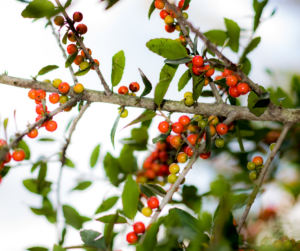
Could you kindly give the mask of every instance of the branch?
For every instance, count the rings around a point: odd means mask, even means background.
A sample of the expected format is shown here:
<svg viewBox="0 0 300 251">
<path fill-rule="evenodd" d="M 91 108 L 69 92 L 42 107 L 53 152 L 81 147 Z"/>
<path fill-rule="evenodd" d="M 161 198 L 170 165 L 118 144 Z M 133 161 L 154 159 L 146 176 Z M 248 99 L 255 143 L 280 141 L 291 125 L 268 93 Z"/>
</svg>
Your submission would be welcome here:
<svg viewBox="0 0 300 251">
<path fill-rule="evenodd" d="M 41 119 L 33 124 L 29 125 L 27 129 L 21 133 L 16 135 L 16 137 L 11 143 L 6 146 L 3 146 L 0 151 L 0 162 L 4 160 L 5 158 L 6 153 L 12 148 L 15 147 L 20 140 L 31 131 L 37 127 L 41 126 L 43 122 L 53 117 L 53 116 L 67 108 L 67 107 L 72 106 L 79 100 L 79 94 L 78 96 L 73 98 L 53 111 L 45 116 Z"/>
<path fill-rule="evenodd" d="M 251 208 L 252 204 L 253 204 L 256 197 L 263 182 L 265 176 L 274 158 L 285 138 L 288 132 L 293 124 L 286 124 L 283 129 L 276 143 L 274 148 L 270 154 L 263 168 L 256 185 L 255 186 L 250 196 L 244 212 L 240 220 L 237 229 L 237 231 L 239 234 L 245 221 Z"/>
<path fill-rule="evenodd" d="M 164 100 L 161 105 L 161 110 L 171 112 L 175 112 L 191 114 L 200 114 L 208 116 L 213 115 L 223 117 L 228 117 L 229 113 L 236 112 L 236 119 L 256 121 L 274 121 L 286 124 L 290 123 L 295 124 L 300 122 L 300 109 L 286 109 L 278 107 L 268 107 L 264 113 L 259 117 L 256 116 L 249 111 L 247 107 L 239 106 L 233 106 L 223 103 L 217 103 L 213 104 L 205 103 L 199 103 L 194 107 L 187 107 L 182 101 L 176 101 Z M 112 95 L 108 96 L 103 92 L 93 90 L 85 89 L 83 93 L 79 95 L 75 94 L 71 88 L 67 96 L 75 97 L 76 96 L 80 96 L 79 100 L 85 100 L 93 102 L 102 102 L 120 105 L 120 106 L 137 107 L 153 110 L 157 110 L 157 106 L 152 98 L 142 98 L 126 95 L 121 95 L 113 93 Z M 46 92 L 59 93 L 57 89 L 53 87 L 51 83 L 46 83 L 37 81 L 11 77 L 7 75 L 0 75 L 0 83 L 17 87 L 39 89 L 45 90 Z"/>
<path fill-rule="evenodd" d="M 99 68 L 99 67 L 94 61 L 92 57 L 89 53 L 87 49 L 81 39 L 78 35 L 78 33 L 75 28 L 74 25 L 74 23 L 70 18 L 64 9 L 59 0 L 55 0 L 58 6 L 62 8 L 62 13 L 64 16 L 70 28 L 74 34 L 75 37 L 81 48 L 84 52 L 86 57 L 88 58 L 90 62 L 94 67 L 98 75 L 105 90 L 105 94 L 108 96 L 112 95 L 112 91 L 109 88 Z"/>
<path fill-rule="evenodd" d="M 51 20 L 49 20 L 50 25 L 52 30 L 53 35 L 54 35 L 59 46 L 62 52 L 64 59 L 67 60 L 68 58 L 64 48 L 63 47 L 60 41 L 59 35 L 56 32 L 54 28 L 53 24 Z M 74 85 L 77 83 L 79 83 L 77 77 L 73 74 L 75 74 L 73 68 L 71 64 L 68 68 L 69 68 L 71 75 L 73 79 Z"/>
<path fill-rule="evenodd" d="M 223 101 L 218 89 L 217 89 L 215 84 L 213 83 L 215 82 L 209 82 L 209 84 L 214 95 L 216 99 L 217 103 L 223 103 Z"/>
</svg>

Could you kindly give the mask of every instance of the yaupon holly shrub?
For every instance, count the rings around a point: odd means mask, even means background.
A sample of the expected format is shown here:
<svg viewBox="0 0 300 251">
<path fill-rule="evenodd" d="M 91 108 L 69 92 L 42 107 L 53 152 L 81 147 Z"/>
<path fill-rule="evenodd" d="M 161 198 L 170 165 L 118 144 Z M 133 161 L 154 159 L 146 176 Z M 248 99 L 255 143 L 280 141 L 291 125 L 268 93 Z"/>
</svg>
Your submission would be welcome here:
<svg viewBox="0 0 300 251">
<path fill-rule="evenodd" d="M 47 0 L 34 0 L 28 3 L 22 13 L 23 18 L 48 20 L 46 26 L 51 26 L 65 57 L 65 69 L 69 67 L 74 83 L 68 83 L 61 79 L 37 81 L 38 77 L 58 68 L 55 64 L 44 67 L 30 80 L 12 77 L 5 73 L 0 76 L 0 83 L 28 89 L 28 101 L 36 104 L 37 117 L 25 130 L 14 135 L 7 135 L 8 119 L 4 119 L 3 124 L 5 138 L 0 140 L 0 181 L 10 172 L 12 161 L 21 162 L 30 159 L 30 150 L 25 141 L 36 139 L 44 126 L 50 135 L 59 127 L 54 116 L 61 112 L 68 112 L 77 106 L 78 114 L 69 126 L 69 135 L 61 149 L 57 150 L 62 170 L 65 166 L 74 167 L 74 163 L 65 156 L 76 126 L 84 113 L 94 101 L 119 105 L 110 133 L 112 146 L 114 146 L 119 120 L 127 117 L 131 107 L 142 108 L 141 115 L 126 125 L 123 130 L 130 130 L 130 125 L 141 125 L 131 130 L 131 137 L 123 140 L 124 145 L 118 158 L 107 152 L 103 160 L 104 169 L 111 185 L 122 189 L 122 206 L 116 209 L 114 214 L 105 215 L 119 200 L 118 196 L 106 198 L 94 214 L 105 213 L 96 220 L 105 225 L 103 233 L 83 229 L 83 224 L 93 219 L 81 215 L 71 206 L 58 204 L 56 209 L 48 196 L 53 184 L 46 179 L 51 156 L 34 161 L 31 171 L 38 170 L 37 179 L 25 179 L 23 183 L 26 189 L 42 197 L 42 208 L 30 208 L 34 214 L 46 217 L 50 223 L 57 224 L 58 212 L 62 211 L 66 226 L 60 230 L 60 236 L 52 251 L 60 251 L 78 248 L 89 250 L 114 250 L 115 224 L 124 224 L 125 238 L 138 251 L 168 250 L 172 251 L 225 250 L 300 250 L 300 242 L 274 230 L 272 237 L 261 243 L 257 243 L 246 222 L 249 211 L 264 182 L 273 182 L 275 172 L 269 167 L 280 149 L 276 163 L 287 152 L 292 163 L 300 163 L 299 151 L 300 93 L 300 76 L 293 76 L 290 96 L 280 88 L 266 88 L 253 82 L 248 76 L 251 70 L 251 63 L 247 56 L 259 45 L 261 38 L 256 36 L 255 31 L 262 22 L 261 17 L 268 0 L 260 2 L 253 0 L 254 15 L 251 39 L 246 46 L 241 46 L 240 37 L 243 30 L 235 20 L 224 18 L 226 30 L 212 30 L 204 32 L 188 21 L 188 10 L 194 6 L 191 0 L 170 1 L 166 0 L 153 0 L 148 13 L 149 20 L 153 12 L 158 12 L 166 32 L 165 38 L 153 38 L 146 43 L 145 49 L 157 54 L 157 61 L 165 60 L 157 85 L 153 85 L 140 68 L 140 79 L 119 86 L 125 69 L 125 53 L 121 50 L 112 57 L 111 82 L 106 82 L 100 69 L 104 63 L 96 59 L 92 49 L 86 47 L 84 38 L 89 35 L 89 25 L 81 12 L 67 13 L 67 8 L 72 4 L 71 0 L 62 5 L 59 0 L 55 0 L 55 4 Z M 236 169 L 211 183 L 209 192 L 200 195 L 195 186 L 185 185 L 185 177 L 199 158 L 207 162 L 223 153 L 235 160 Z M 183 99 L 173 101 L 164 98 L 179 67 L 186 68 L 178 83 L 179 92 L 187 85 L 191 91 L 183 94 Z M 96 72 L 105 91 L 88 90 L 78 78 L 89 73 Z M 78 230 L 83 243 L 78 246 L 67 247 L 63 244 L 69 226 Z M 205 197 L 211 196 L 220 202 L 213 214 L 206 212 L 202 204 Z M 148 130 L 154 117 L 161 119 L 155 126 L 158 136 L 149 140 Z M 284 185 L 296 199 L 300 193 L 300 183 Z M 265 221 L 276 217 L 276 210 L 268 209 L 260 214 L 260 220 Z M 99 158 L 100 144 L 91 152 L 90 165 L 94 168 Z M 240 56 L 238 61 L 234 62 L 222 53 L 225 46 Z M 148 155 L 140 167 L 135 155 L 149 150 Z M 72 190 L 84 190 L 91 185 L 91 181 L 82 181 Z M 134 220 L 137 214 L 152 218 L 149 224 Z M 252 141 L 254 148 L 250 151 L 245 151 L 243 140 Z M 239 151 L 233 151 L 229 143 L 237 139 Z M 214 103 L 199 103 L 200 98 L 215 98 Z M 247 95 L 247 106 L 241 106 L 240 95 Z M 262 128 L 257 127 L 256 121 L 271 122 Z M 47 102 L 58 105 L 55 110 L 48 110 Z M 41 247 L 32 247 L 27 250 L 42 251 L 49 249 Z M 119 0 L 107 0 L 109 9 Z M 179 34 L 176 39 L 167 38 L 170 32 Z M 56 190 L 59 197 L 61 178 L 60 174 Z M 167 203 L 172 208 L 161 217 Z M 174 120 L 173 112 L 182 114 L 178 120 Z M 153 91 L 154 98 L 146 97 Z M 65 34 L 56 35 L 65 29 Z M 243 211 L 236 215 L 236 209 Z M 271 174 L 265 179 L 268 170 Z"/>
</svg>

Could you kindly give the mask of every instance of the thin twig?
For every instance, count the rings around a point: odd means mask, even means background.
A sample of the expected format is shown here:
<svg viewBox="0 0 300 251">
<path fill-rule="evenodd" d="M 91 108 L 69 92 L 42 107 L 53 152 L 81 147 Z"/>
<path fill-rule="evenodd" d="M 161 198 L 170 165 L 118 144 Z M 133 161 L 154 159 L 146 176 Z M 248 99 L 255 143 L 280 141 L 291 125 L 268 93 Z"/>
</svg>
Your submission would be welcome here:
<svg viewBox="0 0 300 251">
<path fill-rule="evenodd" d="M 247 204 L 243 214 L 240 220 L 237 228 L 237 232 L 240 233 L 241 230 L 250 210 L 252 205 L 253 204 L 262 184 L 264 180 L 264 178 L 275 156 L 284 140 L 285 139 L 288 132 L 292 126 L 292 124 L 286 124 L 283 129 L 276 143 L 274 148 L 271 152 L 259 176 L 259 178 L 250 196 Z"/>
<path fill-rule="evenodd" d="M 223 101 L 218 89 L 217 89 L 215 84 L 213 83 L 215 82 L 209 82 L 209 84 L 214 95 L 216 99 L 217 103 L 223 103 Z"/>
<path fill-rule="evenodd" d="M 64 59 L 67 60 L 68 58 L 64 48 L 63 47 L 60 41 L 59 35 L 56 32 L 54 28 L 53 24 L 51 20 L 49 20 L 49 23 L 51 27 L 52 31 L 53 34 L 56 39 L 58 45 L 62 52 Z M 78 83 L 79 83 L 77 77 L 75 75 L 74 70 L 71 64 L 68 68 L 69 68 L 74 84 L 74 85 Z"/>
<path fill-rule="evenodd" d="M 110 94 L 111 96 L 112 92 L 109 88 L 100 70 L 98 65 L 94 62 L 94 60 L 90 54 L 89 53 L 86 47 L 79 36 L 78 37 L 78 33 L 76 30 L 74 26 L 74 23 L 70 18 L 64 9 L 59 0 L 55 0 L 58 6 L 62 8 L 62 13 L 64 16 L 67 22 L 75 37 L 81 48 L 84 52 L 86 57 L 88 58 L 90 62 L 94 67 L 98 75 L 105 90 L 105 94 L 109 96 Z"/>
</svg>

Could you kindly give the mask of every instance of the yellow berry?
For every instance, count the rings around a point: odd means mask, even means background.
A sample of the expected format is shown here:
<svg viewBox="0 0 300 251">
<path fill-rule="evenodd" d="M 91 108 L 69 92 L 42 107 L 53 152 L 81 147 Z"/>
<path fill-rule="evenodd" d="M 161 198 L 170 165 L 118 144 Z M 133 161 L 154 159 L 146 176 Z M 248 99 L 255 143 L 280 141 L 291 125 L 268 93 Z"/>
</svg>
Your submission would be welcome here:
<svg viewBox="0 0 300 251">
<path fill-rule="evenodd" d="M 174 18 L 169 15 L 164 19 L 165 24 L 170 25 L 172 25 L 174 22 Z"/>
<path fill-rule="evenodd" d="M 76 84 L 73 88 L 74 92 L 78 94 L 82 93 L 84 90 L 84 86 L 81 84 L 80 83 Z"/>
<path fill-rule="evenodd" d="M 152 209 L 148 207 L 144 207 L 144 209 L 143 207 L 141 211 L 144 216 L 149 217 L 150 217 L 152 213 Z"/>
<path fill-rule="evenodd" d="M 121 118 L 126 118 L 128 115 L 128 111 L 129 110 L 125 109 L 124 110 L 121 114 Z M 121 108 L 119 111 L 119 114 L 122 110 Z"/>
<path fill-rule="evenodd" d="M 172 184 L 174 184 L 176 181 L 178 177 L 174 174 L 170 174 L 168 177 L 168 182 Z"/>
<path fill-rule="evenodd" d="M 209 117 L 208 120 L 209 121 L 211 122 L 208 124 L 215 126 L 213 125 L 217 125 L 219 122 L 219 120 L 217 116 L 213 116 L 213 115 Z"/>
<path fill-rule="evenodd" d="M 46 80 L 43 80 L 43 82 L 51 83 L 52 82 L 48 79 L 44 79 Z"/>
<path fill-rule="evenodd" d="M 62 81 L 61 79 L 54 79 L 52 83 L 53 87 L 58 88 L 59 84 L 63 82 Z"/>
<path fill-rule="evenodd" d="M 188 97 L 189 96 L 193 96 L 193 93 L 191 92 L 187 92 L 184 94 L 184 98 Z"/>
<path fill-rule="evenodd" d="M 60 104 L 64 104 L 65 103 L 69 100 L 68 96 L 62 95 L 60 97 L 59 103 L 60 101 Z"/>
<path fill-rule="evenodd" d="M 180 167 L 176 164 L 174 163 L 169 166 L 169 170 L 171 174 L 175 174 L 179 173 L 180 169 Z"/>
</svg>

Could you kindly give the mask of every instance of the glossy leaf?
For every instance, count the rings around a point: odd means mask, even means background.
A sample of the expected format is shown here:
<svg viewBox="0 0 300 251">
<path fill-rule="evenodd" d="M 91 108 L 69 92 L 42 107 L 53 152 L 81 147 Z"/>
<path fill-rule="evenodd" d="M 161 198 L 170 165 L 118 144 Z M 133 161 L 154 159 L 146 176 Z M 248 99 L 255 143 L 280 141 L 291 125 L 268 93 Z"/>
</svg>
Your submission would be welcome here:
<svg viewBox="0 0 300 251">
<path fill-rule="evenodd" d="M 136 160 L 133 154 L 134 148 L 130 145 L 124 145 L 123 149 L 121 151 L 120 156 L 118 160 L 121 168 L 123 172 L 128 173 L 132 173 L 136 171 L 137 171 L 136 164 Z"/>
<path fill-rule="evenodd" d="M 104 239 L 105 239 L 105 243 L 108 247 L 109 246 L 112 238 L 114 225 L 116 222 L 118 218 L 118 211 L 112 218 L 108 224 L 106 225 Z"/>
<path fill-rule="evenodd" d="M 235 125 L 236 135 L 240 148 L 241 152 L 245 152 L 242 139 L 240 130 L 238 125 L 237 124 Z"/>
<path fill-rule="evenodd" d="M 140 188 L 142 194 L 143 194 L 149 198 L 150 197 L 155 196 L 155 193 L 150 189 L 144 185 L 143 184 L 139 184 L 139 188 Z"/>
<path fill-rule="evenodd" d="M 175 74 L 178 67 L 178 65 L 171 65 L 165 64 L 161 71 L 160 76 L 160 81 L 157 85 L 155 89 L 155 95 L 154 100 L 157 105 L 160 105 L 163 100 L 164 97 L 173 78 Z M 177 43 L 179 42 L 174 41 Z"/>
<path fill-rule="evenodd" d="M 268 2 L 268 0 L 264 0 L 260 2 L 257 0 L 253 0 L 253 8 L 255 12 L 254 23 L 253 27 L 253 31 L 257 31 L 256 30 L 258 27 L 260 23 L 260 19 L 264 8 Z"/>
<path fill-rule="evenodd" d="M 6 176 L 9 172 L 11 168 L 10 166 L 6 165 L 4 167 L 0 172 L 0 174 L 2 178 Z"/>
<path fill-rule="evenodd" d="M 119 198 L 118 196 L 114 196 L 112 197 L 111 197 L 102 202 L 102 203 L 98 208 L 95 213 L 96 214 L 101 213 L 107 211 L 113 207 L 115 205 Z"/>
<path fill-rule="evenodd" d="M 180 59 L 186 57 L 187 57 L 187 51 L 183 45 L 172 39 L 169 39 L 162 38 L 158 39 L 153 39 L 148 42 L 147 42 L 146 46 L 153 52 L 167 59 L 173 60 L 176 59 Z"/>
<path fill-rule="evenodd" d="M 42 188 L 38 189 L 38 183 L 37 179 L 25 179 L 27 180 L 23 180 L 23 184 L 29 191 L 33 193 L 38 194 L 45 196 L 51 191 L 51 185 L 52 183 L 47 181 L 45 182 L 44 183 Z"/>
<path fill-rule="evenodd" d="M 119 112 L 117 117 L 114 123 L 110 134 L 111 140 L 113 147 L 115 147 L 114 144 L 115 135 L 116 131 L 120 118 L 122 112 Z"/>
<path fill-rule="evenodd" d="M 76 52 L 69 56 L 65 63 L 65 68 L 66 68 L 70 67 L 76 58 L 78 54 L 78 51 L 76 51 Z"/>
<path fill-rule="evenodd" d="M 167 59 L 163 62 L 166 64 L 172 64 L 176 65 L 183 64 L 190 62 L 192 59 L 189 57 L 183 57 L 185 58 L 175 59 L 173 60 Z"/>
<path fill-rule="evenodd" d="M 67 224 L 73 227 L 78 230 L 82 228 L 82 225 L 85 221 L 90 220 L 90 219 L 86 217 L 82 217 L 73 207 L 67 205 L 63 205 L 63 213 Z"/>
<path fill-rule="evenodd" d="M 164 197 L 166 195 L 166 191 L 161 187 L 157 185 L 151 184 L 145 184 L 146 187 L 150 189 L 153 193 L 159 195 L 159 196 Z"/>
<path fill-rule="evenodd" d="M 66 45 L 67 43 L 67 41 L 69 30 L 67 30 L 63 37 L 62 42 L 62 43 Z M 74 60 L 73 59 L 73 61 L 74 61 Z"/>
<path fill-rule="evenodd" d="M 38 192 L 40 192 L 44 186 L 45 180 L 47 173 L 47 163 L 45 163 L 43 162 L 40 166 L 40 168 L 37 180 L 38 181 L 37 184 Z"/>
<path fill-rule="evenodd" d="M 106 248 L 105 242 L 103 237 L 99 238 L 101 234 L 101 233 L 91 230 L 83 230 L 79 232 L 82 240 L 86 246 L 96 247 L 97 248 L 102 250 L 106 250 L 107 246 Z"/>
<path fill-rule="evenodd" d="M 78 76 L 83 76 L 87 74 L 90 70 L 92 68 L 92 64 L 90 64 L 86 69 L 78 71 L 73 75 Z"/>
<path fill-rule="evenodd" d="M 138 186 L 135 180 L 133 180 L 131 175 L 128 175 L 125 184 L 122 195 L 122 198 L 123 210 L 125 214 L 128 218 L 133 219 L 135 216 L 137 212 L 137 208 L 139 199 L 139 191 Z"/>
<path fill-rule="evenodd" d="M 107 215 L 102 217 L 101 217 L 95 220 L 105 223 L 109 223 L 115 215 Z M 116 224 L 123 224 L 127 223 L 127 222 L 126 218 L 123 217 L 119 215 L 116 221 Z"/>
<path fill-rule="evenodd" d="M 86 189 L 92 185 L 92 182 L 90 181 L 84 181 L 79 183 L 77 183 L 79 184 L 70 191 L 79 190 L 81 191 Z"/>
<path fill-rule="evenodd" d="M 270 100 L 268 99 L 263 99 L 257 95 L 254 91 L 251 91 L 248 97 L 248 107 L 249 111 L 258 117 L 262 115 L 265 111 L 266 110 Z M 262 87 L 265 92 L 265 90 L 262 86 L 261 89 Z"/>
<path fill-rule="evenodd" d="M 134 124 L 136 124 L 144 121 L 149 120 L 155 117 L 156 116 L 156 112 L 146 109 L 148 110 L 146 110 L 138 117 L 126 126 L 123 129 Z"/>
<path fill-rule="evenodd" d="M 142 69 L 138 69 L 142 78 L 142 80 L 145 86 L 145 88 L 143 92 L 140 97 L 146 96 L 147 95 L 151 92 L 152 88 L 152 84 L 151 83 L 145 75 L 141 70 Z"/>
<path fill-rule="evenodd" d="M 49 18 L 52 16 L 55 9 L 54 4 L 51 2 L 47 0 L 33 0 L 33 1 L 29 3 L 25 9 L 23 10 L 22 15 L 25 18 L 40 18 L 45 17 Z"/>
<path fill-rule="evenodd" d="M 197 50 L 198 42 L 198 36 L 196 35 L 195 34 L 193 46 L 193 51 L 194 55 L 195 55 L 199 54 Z"/>
<path fill-rule="evenodd" d="M 44 75 L 49 72 L 59 68 L 59 66 L 53 65 L 49 65 L 47 66 L 42 68 L 38 73 L 38 75 Z"/>
<path fill-rule="evenodd" d="M 153 12 L 156 8 L 155 7 L 155 0 L 153 0 L 150 6 L 148 13 L 148 18 L 150 19 L 151 16 Z"/>
<path fill-rule="evenodd" d="M 108 152 L 105 157 L 103 163 L 106 174 L 110 181 L 114 186 L 118 186 L 123 180 L 124 182 L 124 178 L 119 178 L 119 174 L 124 172 L 121 169 L 118 159 L 115 158 Z"/>
<path fill-rule="evenodd" d="M 121 50 L 113 56 L 112 61 L 112 68 L 111 81 L 113 86 L 117 86 L 120 82 L 122 78 L 125 66 L 125 55 L 123 50 Z"/>
<path fill-rule="evenodd" d="M 96 164 L 99 158 L 100 150 L 100 144 L 98 144 L 94 149 L 91 155 L 90 160 L 90 166 L 93 168 Z"/>
<path fill-rule="evenodd" d="M 249 75 L 249 74 L 251 70 L 251 66 L 252 68 L 250 60 L 247 58 L 246 57 L 242 63 L 241 61 L 242 65 L 242 68 L 241 68 L 244 74 Z"/>
<path fill-rule="evenodd" d="M 217 45 L 219 46 L 223 46 L 225 42 L 228 37 L 227 33 L 225 31 L 221 30 L 211 30 L 209 31 L 204 33 L 204 34 L 212 43 Z"/>
<path fill-rule="evenodd" d="M 229 39 L 228 45 L 231 49 L 232 51 L 237 52 L 238 52 L 239 48 L 240 29 L 240 28 L 237 23 L 232 20 L 225 18 L 224 19 L 227 30 L 228 37 L 230 40 Z"/>
<path fill-rule="evenodd" d="M 180 91 L 185 87 L 192 77 L 191 72 L 190 74 L 190 70 L 186 70 L 184 74 L 181 77 L 178 83 L 178 91 Z"/>
<path fill-rule="evenodd" d="M 202 97 L 214 97 L 214 95 L 212 91 L 206 90 L 204 91 L 202 91 L 201 96 Z"/>
</svg>

